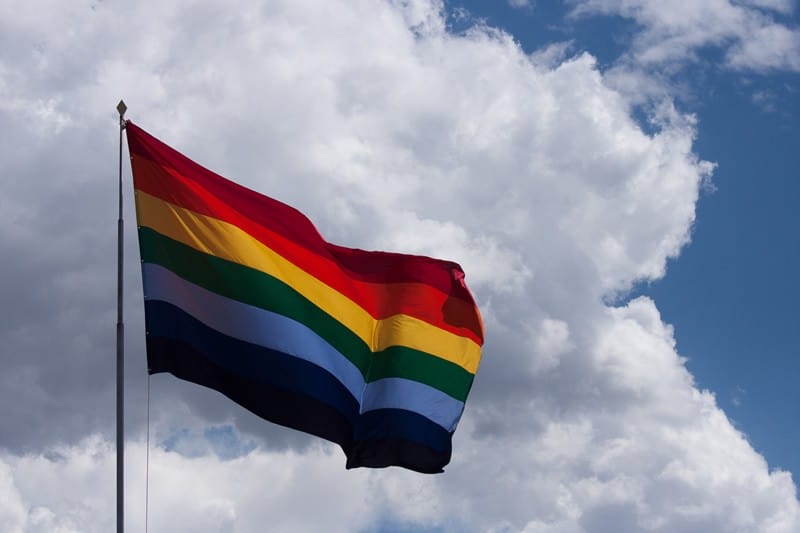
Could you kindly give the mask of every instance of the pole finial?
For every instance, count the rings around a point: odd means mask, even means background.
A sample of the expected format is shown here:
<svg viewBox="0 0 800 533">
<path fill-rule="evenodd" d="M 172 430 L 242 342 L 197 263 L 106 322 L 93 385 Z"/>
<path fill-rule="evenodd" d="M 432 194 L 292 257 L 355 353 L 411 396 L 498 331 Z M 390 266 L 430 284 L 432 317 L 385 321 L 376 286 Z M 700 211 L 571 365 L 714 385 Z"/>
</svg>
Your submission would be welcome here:
<svg viewBox="0 0 800 533">
<path fill-rule="evenodd" d="M 123 100 L 120 100 L 116 108 L 118 110 L 120 117 L 122 120 L 127 109 L 127 107 Z"/>
</svg>

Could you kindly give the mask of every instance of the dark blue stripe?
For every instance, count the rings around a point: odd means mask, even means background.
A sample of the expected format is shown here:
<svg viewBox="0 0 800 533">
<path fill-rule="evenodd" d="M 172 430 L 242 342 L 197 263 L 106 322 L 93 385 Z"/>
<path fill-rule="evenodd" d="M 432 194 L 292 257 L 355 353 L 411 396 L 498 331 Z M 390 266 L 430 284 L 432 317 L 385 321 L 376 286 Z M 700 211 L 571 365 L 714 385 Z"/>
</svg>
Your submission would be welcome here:
<svg viewBox="0 0 800 533">
<path fill-rule="evenodd" d="M 400 409 L 378 409 L 362 413 L 356 426 L 355 441 L 361 441 L 402 438 L 411 439 L 436 451 L 443 452 L 450 449 L 452 434 L 427 418 L 414 412 Z"/>
<path fill-rule="evenodd" d="M 162 301 L 148 300 L 145 305 L 147 337 L 158 337 L 184 343 L 213 364 L 230 374 L 245 378 L 255 383 L 306 395 L 337 410 L 354 425 L 358 416 L 359 406 L 357 401 L 335 376 L 314 364 L 299 358 L 230 337 L 208 327 L 173 305 Z"/>
<path fill-rule="evenodd" d="M 150 373 L 169 372 L 177 377 L 217 390 L 257 415 L 270 421 L 318 436 L 339 444 L 347 456 L 347 468 L 399 466 L 423 473 L 441 472 L 450 459 L 452 434 L 433 421 L 415 412 L 399 409 L 378 409 L 359 414 L 358 402 L 334 375 L 308 361 L 230 337 L 208 327 L 173 305 L 162 301 L 149 300 L 145 302 L 148 366 Z"/>
<path fill-rule="evenodd" d="M 269 386 L 229 372 L 210 361 L 188 344 L 161 337 L 147 336 L 148 365 L 151 373 L 168 372 L 181 379 L 207 387 L 224 394 L 236 403 L 268 421 L 320 437 L 340 445 L 346 454 L 352 447 L 352 423 L 337 410 L 304 394 Z"/>
<path fill-rule="evenodd" d="M 441 472 L 450 459 L 452 450 L 452 434 L 425 417 L 413 412 L 396 409 L 379 409 L 362 414 L 357 425 L 353 447 L 348 455 L 347 467 L 352 468 L 361 466 L 372 467 L 400 466 L 424 473 L 436 473 Z"/>
</svg>

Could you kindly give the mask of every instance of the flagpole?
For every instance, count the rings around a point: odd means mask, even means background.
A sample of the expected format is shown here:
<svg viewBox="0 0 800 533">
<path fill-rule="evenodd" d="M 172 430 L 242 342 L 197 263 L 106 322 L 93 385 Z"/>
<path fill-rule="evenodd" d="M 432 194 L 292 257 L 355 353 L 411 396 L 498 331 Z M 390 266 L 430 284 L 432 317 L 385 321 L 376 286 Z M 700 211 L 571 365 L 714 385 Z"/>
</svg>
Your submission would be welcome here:
<svg viewBox="0 0 800 533">
<path fill-rule="evenodd" d="M 124 533 L 124 333 L 123 310 L 123 204 L 122 181 L 122 154 L 123 132 L 125 125 L 124 115 L 127 107 L 122 99 L 117 107 L 119 114 L 119 189 L 118 196 L 119 204 L 118 228 L 117 300 L 116 349 L 116 517 L 117 533 Z"/>
</svg>

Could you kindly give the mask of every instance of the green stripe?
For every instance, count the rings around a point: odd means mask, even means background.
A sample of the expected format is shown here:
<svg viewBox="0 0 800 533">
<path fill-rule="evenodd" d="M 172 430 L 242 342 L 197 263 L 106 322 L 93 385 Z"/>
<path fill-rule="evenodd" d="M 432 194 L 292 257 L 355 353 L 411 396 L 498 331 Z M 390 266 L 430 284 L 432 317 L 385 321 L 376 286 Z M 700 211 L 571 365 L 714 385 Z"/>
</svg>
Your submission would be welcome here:
<svg viewBox="0 0 800 533">
<path fill-rule="evenodd" d="M 141 258 L 143 262 L 161 265 L 188 281 L 228 298 L 286 316 L 307 326 L 351 361 L 363 373 L 366 383 L 388 377 L 399 377 L 417 381 L 438 389 L 461 401 L 465 401 L 475 376 L 455 364 L 424 352 L 405 347 L 397 346 L 372 354 L 366 344 L 354 333 L 283 282 L 263 272 L 201 252 L 146 227 L 138 227 Z"/>
<path fill-rule="evenodd" d="M 393 346 L 373 354 L 373 363 L 365 376 L 365 381 L 370 382 L 389 377 L 400 377 L 420 382 L 436 388 L 461 401 L 465 401 L 475 376 L 456 364 L 420 351 L 400 346 Z"/>
</svg>

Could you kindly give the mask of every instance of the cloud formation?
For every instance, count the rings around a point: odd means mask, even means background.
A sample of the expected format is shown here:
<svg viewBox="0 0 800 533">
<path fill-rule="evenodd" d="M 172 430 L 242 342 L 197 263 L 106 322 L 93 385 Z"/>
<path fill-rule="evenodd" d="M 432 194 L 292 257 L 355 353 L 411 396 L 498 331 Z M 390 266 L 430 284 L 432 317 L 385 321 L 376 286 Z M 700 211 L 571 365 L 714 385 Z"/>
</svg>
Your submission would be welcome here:
<svg viewBox="0 0 800 533">
<path fill-rule="evenodd" d="M 55 2 L 46 9 L 4 7 L 0 17 L 0 126 L 16 135 L 0 149 L 5 166 L 0 201 L 0 254 L 12 259 L 0 290 L 15 306 L 0 318 L 5 373 L 0 377 L 0 502 L 0 525 L 4 531 L 107 531 L 113 514 L 111 461 L 116 137 L 114 104 L 124 95 L 132 120 L 209 168 L 304 210 L 329 240 L 346 245 L 430 254 L 460 261 L 483 310 L 488 340 L 476 383 L 454 443 L 454 459 L 444 475 L 426 477 L 399 470 L 346 472 L 338 449 L 263 422 L 212 393 L 161 375 L 153 378 L 152 523 L 154 530 L 257 531 L 268 521 L 276 531 L 357 530 L 395 521 L 448 530 L 552 532 L 615 531 L 792 531 L 800 527 L 800 510 L 789 472 L 772 471 L 717 406 L 711 393 L 698 390 L 675 348 L 674 334 L 648 298 L 614 304 L 637 281 L 659 278 L 690 237 L 698 194 L 714 168 L 691 151 L 696 123 L 667 102 L 652 115 L 655 133 L 646 133 L 631 116 L 634 102 L 610 84 L 590 54 L 542 62 L 525 54 L 509 35 L 479 26 L 458 36 L 447 33 L 441 3 L 425 1 L 284 1 L 264 5 L 191 2 L 125 4 Z M 140 526 L 145 390 L 141 296 L 133 222 L 126 227 L 130 464 L 129 526 Z M 221 454 L 204 427 L 234 427 L 234 442 Z M 660 52 L 636 45 L 634 51 L 654 58 Z M 687 35 L 678 39 L 689 50 L 695 42 Z M 598 0 L 585 9 L 612 9 Z M 761 56 L 730 51 L 729 58 Z"/>
<path fill-rule="evenodd" d="M 634 34 L 630 58 L 634 63 L 650 66 L 668 63 L 679 64 L 691 59 L 697 60 L 700 52 L 707 48 L 718 48 L 724 52 L 724 66 L 737 70 L 761 72 L 781 70 L 800 71 L 800 30 L 785 23 L 784 19 L 792 14 L 795 5 L 789 0 L 752 0 L 748 1 L 714 0 L 687 2 L 676 0 L 655 3 L 644 0 L 569 0 L 574 6 L 573 16 L 598 14 L 615 15 L 633 20 L 641 29 Z"/>
</svg>

